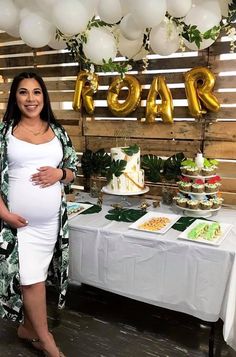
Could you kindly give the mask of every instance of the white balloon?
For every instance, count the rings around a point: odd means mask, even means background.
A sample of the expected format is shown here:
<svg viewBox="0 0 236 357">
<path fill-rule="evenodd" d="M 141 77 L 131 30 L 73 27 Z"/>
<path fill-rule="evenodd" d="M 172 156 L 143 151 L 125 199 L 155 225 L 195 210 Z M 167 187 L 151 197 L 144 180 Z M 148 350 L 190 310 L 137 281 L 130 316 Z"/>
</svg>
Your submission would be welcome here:
<svg viewBox="0 0 236 357">
<path fill-rule="evenodd" d="M 178 50 L 180 41 L 179 40 L 179 34 L 177 28 L 177 27 L 174 22 L 167 22 L 163 21 L 162 23 L 157 26 L 152 28 L 150 34 L 150 45 L 154 53 L 164 56 L 166 56 L 176 52 Z"/>
<path fill-rule="evenodd" d="M 25 43 L 31 47 L 36 48 L 42 47 L 48 44 L 49 41 L 51 40 L 52 36 L 55 32 L 55 26 L 54 26 L 46 20 L 36 14 L 31 13 L 27 15 L 21 20 L 19 30 L 21 38 Z"/>
<path fill-rule="evenodd" d="M 52 48 L 52 49 L 59 50 L 66 49 L 67 47 L 66 43 L 62 38 L 56 39 L 55 37 L 55 33 L 54 33 L 51 40 L 49 41 L 48 46 Z"/>
<path fill-rule="evenodd" d="M 211 46 L 215 41 L 215 40 L 210 39 L 204 40 L 204 38 L 200 44 L 200 47 L 198 48 L 196 44 L 194 43 L 196 42 L 190 42 L 185 39 L 183 39 L 184 43 L 188 49 L 190 49 L 196 51 L 202 50 Z"/>
<path fill-rule="evenodd" d="M 132 10 L 132 14 L 133 14 L 136 21 L 142 29 L 151 27 L 156 26 L 161 23 L 162 19 L 163 20 L 166 13 L 167 7 L 166 0 L 136 0 L 134 9 Z"/>
<path fill-rule="evenodd" d="M 173 0 L 167 0 L 167 10 L 170 15 L 177 18 L 183 17 L 187 15 L 187 14 L 190 10 L 192 6 L 192 0 L 183 0 L 179 1 Z"/>
<path fill-rule="evenodd" d="M 226 16 L 228 16 L 229 8 L 229 3 L 232 1 L 228 0 L 219 0 L 219 3 L 221 11 L 222 16 L 228 17 Z"/>
<path fill-rule="evenodd" d="M 218 2 L 214 1 L 204 1 L 194 7 L 191 8 L 191 9 L 188 13 L 184 19 L 184 22 L 188 25 L 196 25 L 199 30 L 204 33 L 205 32 L 215 26 L 218 26 L 221 19 L 221 17 L 220 8 Z"/>
<path fill-rule="evenodd" d="M 7 0 L 0 0 L 0 30 L 2 30 L 7 31 L 8 29 L 13 27 L 14 25 L 18 20 L 19 14 L 18 9 L 14 3 L 10 0 L 6 1 Z"/>
<path fill-rule="evenodd" d="M 74 35 L 85 30 L 89 19 L 89 16 L 87 11 L 83 4 L 76 0 L 67 0 L 65 1 L 60 1 L 53 6 L 52 13 L 52 18 L 54 23 L 62 33 L 69 35 Z"/>
<path fill-rule="evenodd" d="M 143 30 L 141 29 L 140 28 L 136 22 L 132 14 L 130 13 L 123 17 L 123 18 L 120 23 L 120 30 L 122 34 L 126 39 L 131 40 L 135 40 L 141 37 Z"/>
<path fill-rule="evenodd" d="M 98 11 L 98 14 L 101 20 L 109 24 L 114 24 L 121 20 L 122 14 L 120 2 L 119 0 L 99 0 L 97 11 Z"/>
<path fill-rule="evenodd" d="M 19 28 L 19 24 L 18 22 L 15 26 L 7 30 L 7 33 L 13 37 L 18 38 L 20 38 Z"/>
<path fill-rule="evenodd" d="M 89 0 L 83 1 L 85 0 L 80 0 L 80 1 L 85 7 L 88 13 L 89 17 L 90 18 L 94 16 L 96 13 L 97 15 L 97 9 L 98 1 L 100 0 Z"/>
<path fill-rule="evenodd" d="M 117 50 L 115 41 L 114 37 L 111 33 L 104 29 L 100 28 L 92 28 L 89 32 L 87 40 L 87 41 L 88 42 L 83 45 L 83 49 L 86 57 L 92 62 L 99 65 L 103 64 L 103 60 L 108 61 L 111 57 L 112 61 L 116 56 Z"/>
<path fill-rule="evenodd" d="M 121 7 L 122 11 L 122 14 L 123 16 L 127 14 L 132 11 L 133 8 L 134 10 L 135 5 L 135 1 L 137 0 L 120 0 Z"/>
<path fill-rule="evenodd" d="M 121 33 L 119 37 L 118 49 L 121 55 L 126 57 L 130 59 L 139 54 L 142 48 L 143 41 L 143 37 L 140 37 L 139 39 L 131 41 L 126 39 Z"/>
</svg>

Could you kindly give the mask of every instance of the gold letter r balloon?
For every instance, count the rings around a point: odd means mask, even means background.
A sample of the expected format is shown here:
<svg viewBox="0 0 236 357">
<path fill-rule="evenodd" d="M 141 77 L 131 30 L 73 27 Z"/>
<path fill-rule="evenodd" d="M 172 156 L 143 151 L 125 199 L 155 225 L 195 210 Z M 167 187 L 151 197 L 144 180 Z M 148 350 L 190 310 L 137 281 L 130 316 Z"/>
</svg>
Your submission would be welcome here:
<svg viewBox="0 0 236 357">
<path fill-rule="evenodd" d="M 211 111 L 216 112 L 220 109 L 220 105 L 217 99 L 213 93 L 212 93 L 215 82 L 215 77 L 213 73 L 207 68 L 203 67 L 197 67 L 185 73 L 185 89 L 188 102 L 189 110 L 191 115 L 196 118 L 200 118 L 204 114 L 206 113 L 206 109 Z M 204 109 L 202 106 L 203 103 Z"/>
<path fill-rule="evenodd" d="M 95 73 L 91 73 L 83 71 L 79 72 L 79 73 L 77 77 L 75 90 L 74 94 L 73 105 L 73 109 L 76 111 L 81 110 L 82 103 L 82 99 L 83 101 L 84 106 L 87 113 L 91 115 L 94 111 L 94 105 L 93 94 L 97 91 L 98 87 L 98 77 Z"/>
</svg>

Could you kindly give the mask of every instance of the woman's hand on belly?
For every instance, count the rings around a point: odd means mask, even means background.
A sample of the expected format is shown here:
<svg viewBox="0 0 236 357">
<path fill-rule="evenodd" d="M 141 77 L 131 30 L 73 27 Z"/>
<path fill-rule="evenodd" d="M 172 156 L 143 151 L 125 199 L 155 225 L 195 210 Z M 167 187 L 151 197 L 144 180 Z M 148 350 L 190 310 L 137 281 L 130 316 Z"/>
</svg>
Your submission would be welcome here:
<svg viewBox="0 0 236 357">
<path fill-rule="evenodd" d="M 9 212 L 3 219 L 7 224 L 13 228 L 19 228 L 24 227 L 28 225 L 28 221 L 26 219 L 19 215 L 11 212 Z"/>
<path fill-rule="evenodd" d="M 60 169 L 48 166 L 44 166 L 37 169 L 39 172 L 32 175 L 31 177 L 31 181 L 32 181 L 34 185 L 40 185 L 40 187 L 45 188 L 43 187 L 48 187 L 54 184 L 60 180 L 62 176 L 62 170 Z"/>
</svg>

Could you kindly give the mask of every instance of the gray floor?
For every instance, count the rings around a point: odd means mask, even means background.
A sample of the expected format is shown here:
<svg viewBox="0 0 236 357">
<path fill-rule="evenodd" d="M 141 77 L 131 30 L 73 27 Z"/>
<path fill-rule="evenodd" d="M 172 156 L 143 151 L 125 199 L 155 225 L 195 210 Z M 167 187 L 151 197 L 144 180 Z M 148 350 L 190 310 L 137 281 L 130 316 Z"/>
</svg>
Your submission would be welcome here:
<svg viewBox="0 0 236 357">
<path fill-rule="evenodd" d="M 186 356 L 193 357 L 208 357 L 208 340 L 210 328 L 199 320 L 187 315 L 159 308 L 102 291 L 98 289 L 83 285 L 82 287 L 70 287 L 67 299 L 67 307 L 59 315 L 55 306 L 55 293 L 51 289 L 48 293 L 48 314 L 49 322 L 58 344 L 67 357 L 182 357 Z M 29 357 L 42 355 L 16 337 L 16 324 L 0 320 L 0 357 Z M 222 336 L 222 323 L 216 323 L 215 343 L 215 357 L 236 357 L 236 353 L 224 343 Z"/>
</svg>

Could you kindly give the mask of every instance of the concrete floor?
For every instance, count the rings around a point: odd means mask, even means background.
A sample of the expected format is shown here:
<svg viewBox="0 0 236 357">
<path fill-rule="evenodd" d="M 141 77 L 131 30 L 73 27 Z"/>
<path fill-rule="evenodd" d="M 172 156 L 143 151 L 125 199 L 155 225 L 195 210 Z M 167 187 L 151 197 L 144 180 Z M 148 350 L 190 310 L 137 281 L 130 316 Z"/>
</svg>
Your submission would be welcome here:
<svg viewBox="0 0 236 357">
<path fill-rule="evenodd" d="M 51 288 L 48 294 L 48 315 L 49 323 L 58 344 L 67 357 L 196 357 L 208 357 L 208 340 L 210 327 L 199 320 L 187 315 L 159 308 L 129 299 L 84 285 L 80 287 L 71 286 L 68 293 L 66 309 L 58 314 L 55 304 L 55 293 Z M 16 325 L 7 321 L 0 320 L 0 357 L 23 357 L 41 356 L 43 355 L 19 340 L 16 336 Z M 236 352 L 226 345 L 222 337 L 222 323 L 216 323 L 215 341 L 215 357 L 236 357 Z"/>
</svg>

